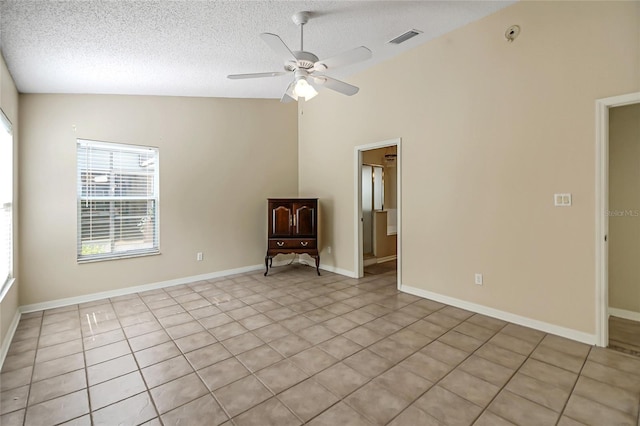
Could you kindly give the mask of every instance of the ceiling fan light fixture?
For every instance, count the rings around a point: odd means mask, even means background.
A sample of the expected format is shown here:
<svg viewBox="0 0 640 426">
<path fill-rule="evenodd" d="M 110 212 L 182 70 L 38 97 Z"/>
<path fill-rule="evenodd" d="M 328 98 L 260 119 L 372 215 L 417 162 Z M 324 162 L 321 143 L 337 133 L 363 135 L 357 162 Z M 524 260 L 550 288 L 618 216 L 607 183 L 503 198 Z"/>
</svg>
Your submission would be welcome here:
<svg viewBox="0 0 640 426">
<path fill-rule="evenodd" d="M 315 97 L 318 93 L 307 81 L 305 77 L 300 77 L 296 82 L 293 89 L 294 94 L 298 97 L 303 97 L 307 101 Z"/>
</svg>

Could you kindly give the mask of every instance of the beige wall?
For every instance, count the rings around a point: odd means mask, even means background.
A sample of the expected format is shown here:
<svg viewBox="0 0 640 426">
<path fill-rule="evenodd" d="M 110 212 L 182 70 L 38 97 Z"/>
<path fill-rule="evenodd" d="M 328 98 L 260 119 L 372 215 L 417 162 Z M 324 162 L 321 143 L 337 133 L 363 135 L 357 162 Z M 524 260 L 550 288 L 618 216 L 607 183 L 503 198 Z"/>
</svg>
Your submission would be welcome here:
<svg viewBox="0 0 640 426">
<path fill-rule="evenodd" d="M 17 232 L 18 226 L 18 200 L 17 181 L 14 191 L 14 275 L 16 278 L 13 285 L 0 301 L 0 345 L 3 343 L 9 328 L 19 306 L 18 298 L 20 275 L 16 273 L 19 267 L 18 248 L 19 241 Z M 19 96 L 12 78 L 7 69 L 4 60 L 0 54 L 0 107 L 7 117 L 12 123 L 13 128 L 14 150 L 14 176 L 17 176 L 18 140 L 18 102 Z"/>
<path fill-rule="evenodd" d="M 640 2 L 520 2 L 348 79 L 362 90 L 352 98 L 326 91 L 305 106 L 304 115 L 299 118 L 299 192 L 332 199 L 332 209 L 324 215 L 323 248 L 331 244 L 334 254 L 322 258 L 343 270 L 354 271 L 354 146 L 402 137 L 402 284 L 583 332 L 595 334 L 595 99 L 640 91 Z M 572 192 L 573 207 L 554 208 L 553 193 Z M 513 43 L 505 42 L 503 32 L 514 23 L 523 27 L 519 38 Z M 474 286 L 474 273 L 484 273 L 484 286 Z"/>
<path fill-rule="evenodd" d="M 285 105 L 273 100 L 87 95 L 20 95 L 21 130 L 20 173 L 21 210 L 21 285 L 20 303 L 24 305 L 238 268 L 263 263 L 266 246 L 266 198 L 297 196 L 297 122 L 295 105 Z M 76 138 L 156 146 L 160 148 L 160 243 L 161 255 L 84 264 L 76 263 Z M 196 252 L 204 252 L 204 261 L 196 262 Z"/>
<path fill-rule="evenodd" d="M 640 313 L 640 244 L 640 104 L 609 109 L 609 209 L 611 213 L 609 217 L 609 278 L 609 307 Z"/>
</svg>

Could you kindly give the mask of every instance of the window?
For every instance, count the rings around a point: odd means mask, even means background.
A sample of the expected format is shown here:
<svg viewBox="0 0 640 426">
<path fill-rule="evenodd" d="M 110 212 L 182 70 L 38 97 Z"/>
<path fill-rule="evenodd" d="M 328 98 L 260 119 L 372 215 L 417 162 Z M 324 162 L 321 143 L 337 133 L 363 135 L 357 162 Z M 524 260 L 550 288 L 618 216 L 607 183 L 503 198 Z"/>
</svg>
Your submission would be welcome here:
<svg viewBox="0 0 640 426">
<path fill-rule="evenodd" d="M 155 254 L 159 253 L 159 226 L 158 207 L 159 191 L 158 148 L 92 141 L 78 139 L 77 145 L 78 242 L 77 249 L 77 258 L 79 262 Z"/>
<path fill-rule="evenodd" d="M 4 290 L 6 284 L 10 282 L 13 277 L 13 201 L 13 188 L 14 184 L 13 175 L 13 141 L 11 124 L 4 114 L 0 110 L 0 290 Z"/>
</svg>

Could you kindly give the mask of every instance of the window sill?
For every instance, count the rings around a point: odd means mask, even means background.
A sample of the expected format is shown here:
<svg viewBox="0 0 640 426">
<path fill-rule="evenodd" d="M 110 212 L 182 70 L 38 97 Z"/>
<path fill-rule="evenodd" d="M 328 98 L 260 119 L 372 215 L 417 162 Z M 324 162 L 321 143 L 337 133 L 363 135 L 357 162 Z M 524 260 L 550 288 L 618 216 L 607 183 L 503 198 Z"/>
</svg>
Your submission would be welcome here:
<svg viewBox="0 0 640 426">
<path fill-rule="evenodd" d="M 77 263 L 80 264 L 92 263 L 118 260 L 134 258 L 152 256 L 160 255 L 162 253 L 158 250 L 159 251 L 152 251 L 140 253 L 122 254 L 124 255 L 116 256 L 102 257 L 83 259 L 77 259 Z"/>
</svg>

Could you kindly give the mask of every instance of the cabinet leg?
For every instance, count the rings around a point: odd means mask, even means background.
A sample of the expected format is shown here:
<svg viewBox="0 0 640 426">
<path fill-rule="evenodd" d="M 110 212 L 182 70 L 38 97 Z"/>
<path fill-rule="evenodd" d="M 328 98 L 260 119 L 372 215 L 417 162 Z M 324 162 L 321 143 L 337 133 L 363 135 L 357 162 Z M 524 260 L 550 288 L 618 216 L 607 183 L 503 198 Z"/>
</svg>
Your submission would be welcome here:
<svg viewBox="0 0 640 426">
<path fill-rule="evenodd" d="M 265 256 L 265 271 L 264 276 L 267 276 L 269 267 L 269 259 L 271 259 L 267 256 Z"/>
<path fill-rule="evenodd" d="M 315 260 L 316 268 L 318 276 L 320 276 L 321 275 L 319 271 L 320 257 L 318 254 L 316 257 L 315 255 Z"/>
</svg>

